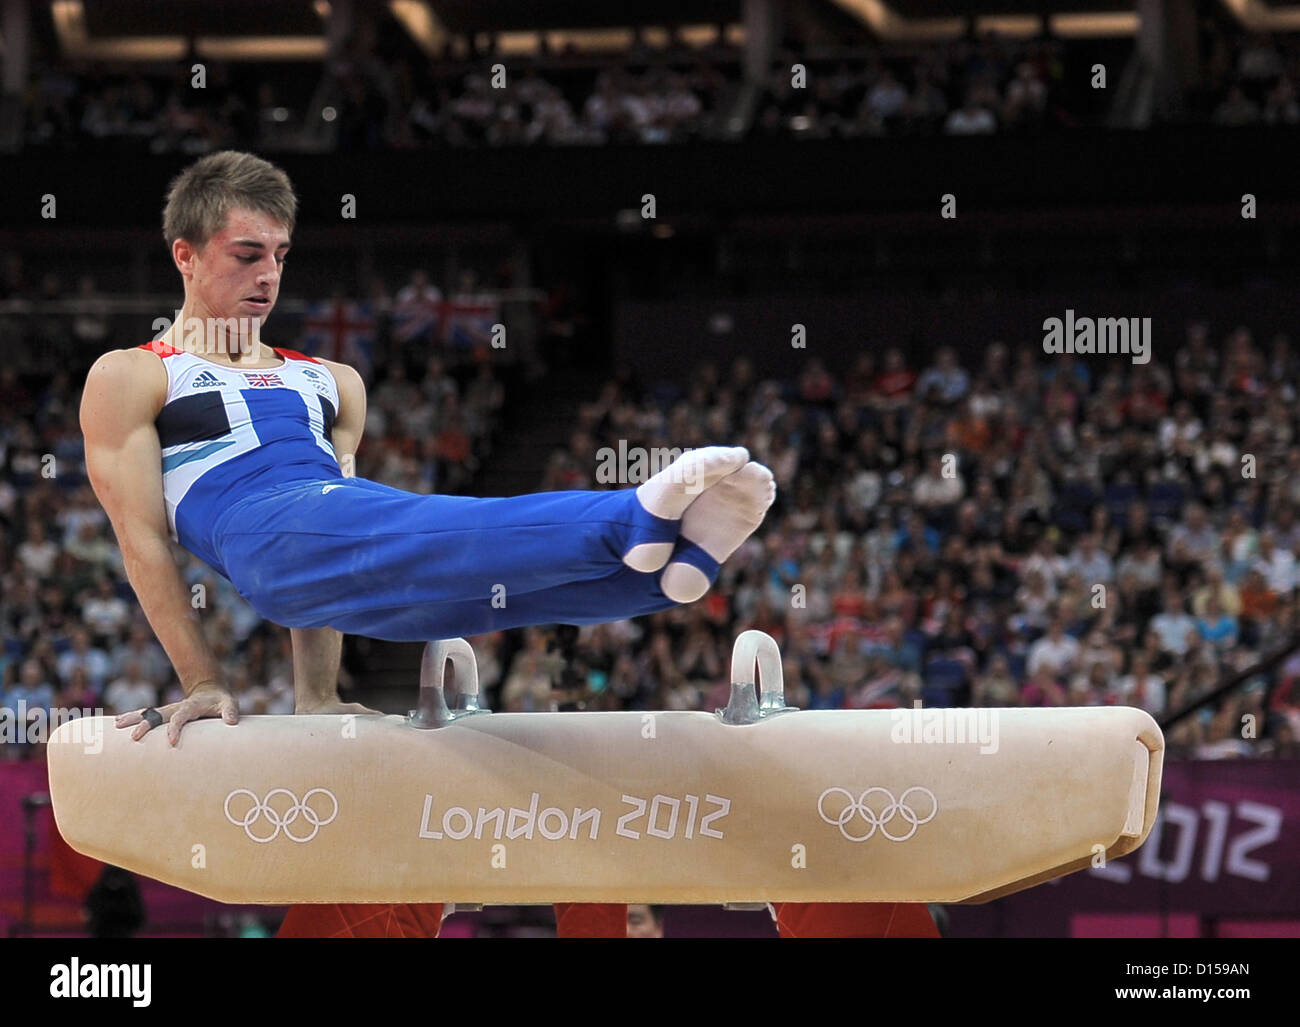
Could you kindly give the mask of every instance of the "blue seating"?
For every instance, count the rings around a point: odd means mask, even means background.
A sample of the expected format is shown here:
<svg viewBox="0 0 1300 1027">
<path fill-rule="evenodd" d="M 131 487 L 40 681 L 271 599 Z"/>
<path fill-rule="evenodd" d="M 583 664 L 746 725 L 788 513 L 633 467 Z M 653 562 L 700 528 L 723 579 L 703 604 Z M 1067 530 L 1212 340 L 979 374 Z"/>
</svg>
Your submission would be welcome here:
<svg viewBox="0 0 1300 1027">
<path fill-rule="evenodd" d="M 1147 490 L 1146 501 L 1152 519 L 1167 520 L 1178 520 L 1186 498 L 1185 491 L 1181 485 L 1175 482 L 1156 482 Z"/>
<path fill-rule="evenodd" d="M 1103 502 L 1110 512 L 1113 518 L 1122 519 L 1128 508 L 1138 499 L 1138 490 L 1133 484 L 1113 484 L 1106 487 L 1104 491 Z"/>
<path fill-rule="evenodd" d="M 921 694 L 923 705 L 929 707 L 945 707 L 954 705 L 961 691 L 967 683 L 967 669 L 963 663 L 944 657 L 938 657 L 928 662 L 924 669 L 922 690 Z"/>
<path fill-rule="evenodd" d="M 1091 510 L 1098 498 L 1095 488 L 1085 482 L 1073 482 L 1062 487 L 1052 513 L 1053 522 L 1064 531 L 1074 534 L 1082 533 L 1089 529 L 1091 520 Z"/>
</svg>

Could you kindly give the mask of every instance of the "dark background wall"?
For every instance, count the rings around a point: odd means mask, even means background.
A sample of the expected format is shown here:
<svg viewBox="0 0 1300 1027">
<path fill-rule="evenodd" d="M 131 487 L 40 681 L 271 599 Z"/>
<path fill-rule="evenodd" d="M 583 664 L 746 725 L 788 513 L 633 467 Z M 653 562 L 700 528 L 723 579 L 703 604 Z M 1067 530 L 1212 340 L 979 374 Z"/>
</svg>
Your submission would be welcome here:
<svg viewBox="0 0 1300 1027">
<path fill-rule="evenodd" d="M 1289 275 L 1250 289 L 1172 287 L 1135 290 L 1061 287 L 1034 293 L 974 290 L 949 291 L 942 295 L 913 294 L 830 296 L 791 294 L 735 298 L 624 299 L 616 305 L 614 339 L 616 358 L 648 376 L 667 366 L 688 366 L 707 358 L 724 367 L 737 357 L 749 357 L 760 374 L 785 375 L 814 355 L 833 368 L 846 369 L 858 352 L 896 345 L 918 358 L 945 344 L 971 351 L 998 339 L 1014 349 L 1023 345 L 1042 348 L 1044 318 L 1063 317 L 1068 307 L 1079 317 L 1152 317 L 1153 358 L 1169 361 L 1183 340 L 1188 319 L 1196 318 L 1221 328 L 1248 323 L 1263 340 L 1294 328 L 1295 287 Z M 791 347 L 791 326 L 797 322 L 807 326 L 806 349 Z M 1131 360 L 1123 355 L 1090 358 L 1094 360 Z M 732 327 L 718 332 L 719 321 Z"/>
</svg>

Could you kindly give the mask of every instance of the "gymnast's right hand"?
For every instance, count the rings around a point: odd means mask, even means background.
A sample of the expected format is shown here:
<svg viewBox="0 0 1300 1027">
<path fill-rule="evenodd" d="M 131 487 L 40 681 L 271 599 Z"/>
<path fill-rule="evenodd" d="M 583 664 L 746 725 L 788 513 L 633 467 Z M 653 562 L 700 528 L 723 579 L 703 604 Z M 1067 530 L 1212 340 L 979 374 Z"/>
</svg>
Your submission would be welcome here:
<svg viewBox="0 0 1300 1027">
<path fill-rule="evenodd" d="M 167 725 L 168 742 L 174 747 L 177 743 L 183 726 L 190 721 L 197 719 L 219 717 L 227 724 L 237 724 L 239 717 L 238 706 L 232 694 L 218 683 L 200 684 L 182 700 L 156 708 L 156 714 L 162 718 L 145 716 L 151 711 L 147 709 L 126 713 L 118 716 L 115 723 L 118 728 L 135 726 L 131 739 L 138 741 L 155 726 L 163 723 Z"/>
</svg>

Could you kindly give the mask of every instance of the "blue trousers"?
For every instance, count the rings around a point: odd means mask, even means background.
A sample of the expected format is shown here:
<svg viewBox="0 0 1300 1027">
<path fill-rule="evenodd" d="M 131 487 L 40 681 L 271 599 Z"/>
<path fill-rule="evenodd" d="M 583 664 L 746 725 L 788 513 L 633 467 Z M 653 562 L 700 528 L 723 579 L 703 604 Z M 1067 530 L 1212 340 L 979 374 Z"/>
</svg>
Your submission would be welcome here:
<svg viewBox="0 0 1300 1027">
<path fill-rule="evenodd" d="M 231 583 L 262 617 L 292 629 L 330 626 L 345 633 L 396 641 L 428 641 L 527 625 L 601 623 L 660 611 L 676 605 L 658 588 L 659 573 L 634 572 L 621 561 L 628 548 L 644 542 L 677 542 L 673 557 L 694 564 L 714 581 L 719 565 L 700 548 L 679 537 L 680 522 L 649 515 L 636 498 L 634 488 L 604 492 L 568 491 L 499 498 L 417 495 L 358 477 L 284 483 L 239 499 L 222 514 L 213 528 L 213 543 Z"/>
</svg>

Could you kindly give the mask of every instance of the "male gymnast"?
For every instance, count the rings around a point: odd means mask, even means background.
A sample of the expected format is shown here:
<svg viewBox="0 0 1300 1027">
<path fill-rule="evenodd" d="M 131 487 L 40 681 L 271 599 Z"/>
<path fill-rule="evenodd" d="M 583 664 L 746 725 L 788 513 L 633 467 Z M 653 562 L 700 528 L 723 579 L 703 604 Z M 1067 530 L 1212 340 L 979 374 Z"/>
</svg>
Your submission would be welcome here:
<svg viewBox="0 0 1300 1027">
<path fill-rule="evenodd" d="M 425 641 L 526 625 L 597 623 L 651 613 L 699 599 L 715 580 L 720 566 L 758 526 L 775 497 L 773 476 L 740 446 L 693 449 L 636 488 L 602 492 L 572 491 L 499 498 L 417 495 L 351 475 L 367 412 L 364 383 L 353 367 L 261 343 L 260 331 L 277 300 L 298 209 L 295 194 L 285 172 L 252 154 L 224 151 L 201 158 L 171 182 L 163 215 L 164 236 L 184 283 L 185 301 L 176 322 L 159 340 L 99 356 L 87 376 L 80 413 L 89 479 L 115 530 L 129 581 L 179 677 L 186 698 L 176 703 L 123 714 L 115 722 L 138 740 L 165 721 L 174 747 L 186 722 L 211 716 L 235 725 L 239 707 L 204 636 L 169 545 L 173 539 L 229 580 L 260 615 L 292 631 L 296 713 L 375 713 L 338 699 L 337 679 L 343 631 L 381 639 Z"/>
</svg>

